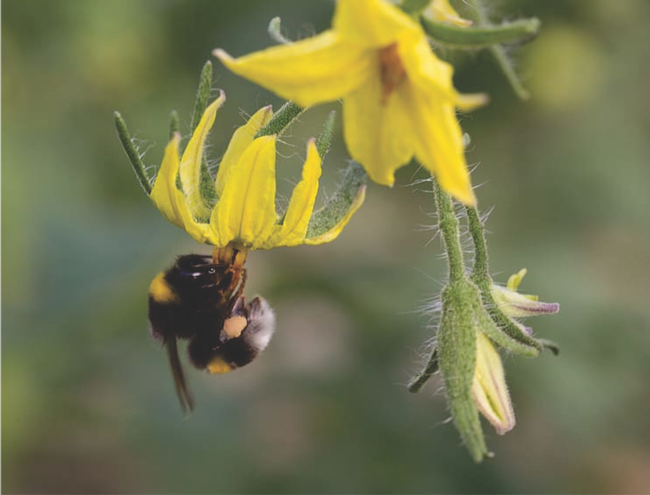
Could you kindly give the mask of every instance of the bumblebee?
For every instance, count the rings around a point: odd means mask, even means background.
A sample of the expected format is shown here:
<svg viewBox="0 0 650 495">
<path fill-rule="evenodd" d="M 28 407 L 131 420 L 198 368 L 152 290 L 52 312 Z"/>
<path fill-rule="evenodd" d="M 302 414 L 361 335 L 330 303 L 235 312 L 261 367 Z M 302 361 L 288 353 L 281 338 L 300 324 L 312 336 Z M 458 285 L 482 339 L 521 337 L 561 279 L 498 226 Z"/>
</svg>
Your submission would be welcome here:
<svg viewBox="0 0 650 495">
<path fill-rule="evenodd" d="M 187 383 L 178 352 L 177 340 L 188 340 L 188 353 L 191 364 L 198 369 L 214 374 L 226 373 L 250 363 L 267 347 L 275 328 L 275 317 L 273 311 L 263 298 L 257 296 L 247 304 L 243 295 L 247 273 L 243 266 L 246 256 L 246 251 L 229 248 L 215 251 L 215 256 L 208 256 L 192 254 L 179 256 L 172 267 L 156 276 L 149 286 L 148 313 L 150 333 L 154 338 L 161 341 L 166 349 L 174 380 L 176 392 L 184 413 L 194 408 L 194 400 Z"/>
</svg>

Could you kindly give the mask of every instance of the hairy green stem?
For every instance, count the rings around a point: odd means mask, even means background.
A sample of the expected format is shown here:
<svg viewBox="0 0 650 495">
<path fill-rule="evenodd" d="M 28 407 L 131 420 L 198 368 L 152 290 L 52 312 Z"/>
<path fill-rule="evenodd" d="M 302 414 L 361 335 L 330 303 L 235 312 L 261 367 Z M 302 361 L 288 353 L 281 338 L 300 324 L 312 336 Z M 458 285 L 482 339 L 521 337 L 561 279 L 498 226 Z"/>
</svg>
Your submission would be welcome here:
<svg viewBox="0 0 650 495">
<path fill-rule="evenodd" d="M 436 205 L 438 212 L 438 225 L 442 234 L 449 267 L 449 282 L 461 281 L 465 277 L 464 260 L 460 240 L 458 219 L 454 210 L 451 197 L 442 189 L 436 180 L 432 177 L 432 184 Z"/>
<path fill-rule="evenodd" d="M 471 207 L 467 206 L 466 209 L 470 234 L 472 238 L 474 246 L 474 264 L 472 274 L 472 280 L 480 287 L 490 286 L 491 280 L 488 265 L 488 254 L 483 225 L 476 207 Z"/>
</svg>

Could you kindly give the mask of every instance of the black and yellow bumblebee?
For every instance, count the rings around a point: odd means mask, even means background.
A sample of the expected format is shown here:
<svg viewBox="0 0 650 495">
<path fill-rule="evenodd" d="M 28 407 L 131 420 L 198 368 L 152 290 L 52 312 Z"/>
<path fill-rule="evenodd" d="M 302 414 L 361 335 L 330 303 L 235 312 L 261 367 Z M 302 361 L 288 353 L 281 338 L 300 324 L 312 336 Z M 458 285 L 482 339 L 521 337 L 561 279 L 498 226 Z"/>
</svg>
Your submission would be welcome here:
<svg viewBox="0 0 650 495">
<path fill-rule="evenodd" d="M 184 413 L 194 408 L 194 400 L 186 381 L 182 365 L 178 354 L 177 339 L 189 340 L 188 349 L 189 358 L 194 367 L 215 374 L 226 373 L 250 363 L 267 347 L 275 328 L 275 317 L 273 311 L 263 298 L 257 296 L 247 304 L 243 295 L 247 274 L 243 266 L 247 252 L 229 249 L 216 251 L 214 256 L 192 254 L 179 256 L 172 267 L 156 276 L 149 286 L 149 309 L 148 313 L 151 335 L 162 342 L 166 348 L 174 380 L 176 392 Z"/>
</svg>

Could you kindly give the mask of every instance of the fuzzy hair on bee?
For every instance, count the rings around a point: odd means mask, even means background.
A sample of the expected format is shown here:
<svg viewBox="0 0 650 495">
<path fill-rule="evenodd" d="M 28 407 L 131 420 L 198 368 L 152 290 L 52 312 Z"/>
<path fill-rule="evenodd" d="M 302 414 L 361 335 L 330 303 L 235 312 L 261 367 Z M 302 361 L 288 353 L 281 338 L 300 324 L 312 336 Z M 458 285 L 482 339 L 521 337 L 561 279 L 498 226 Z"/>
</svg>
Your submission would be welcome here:
<svg viewBox="0 0 650 495">
<path fill-rule="evenodd" d="M 247 273 L 240 263 L 235 263 L 236 251 L 231 260 L 215 262 L 210 256 L 192 254 L 179 256 L 170 268 L 158 274 L 152 281 L 149 288 L 148 316 L 150 333 L 155 339 L 160 340 L 166 349 L 178 398 L 184 413 L 194 409 L 194 400 L 188 385 L 178 351 L 178 340 L 189 340 L 187 348 L 190 362 L 196 368 L 214 374 L 227 373 L 252 362 L 267 346 L 275 330 L 275 315 L 269 304 L 262 297 L 255 297 L 247 304 L 243 295 Z"/>
</svg>

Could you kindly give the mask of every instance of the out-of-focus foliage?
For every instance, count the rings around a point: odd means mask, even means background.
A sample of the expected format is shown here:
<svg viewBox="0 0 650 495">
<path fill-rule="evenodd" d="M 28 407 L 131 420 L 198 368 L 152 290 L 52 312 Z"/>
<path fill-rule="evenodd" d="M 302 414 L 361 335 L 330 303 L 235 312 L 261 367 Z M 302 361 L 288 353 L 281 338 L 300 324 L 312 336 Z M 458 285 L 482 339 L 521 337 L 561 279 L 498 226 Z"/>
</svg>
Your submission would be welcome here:
<svg viewBox="0 0 650 495">
<path fill-rule="evenodd" d="M 487 54 L 443 54 L 458 63 L 456 82 L 461 91 L 489 91 L 493 103 L 461 121 L 473 139 L 467 160 L 481 163 L 473 175 L 481 207 L 498 206 L 490 218 L 492 269 L 505 275 L 526 266 L 530 273 L 521 290 L 563 303 L 559 317 L 534 322 L 537 334 L 562 342 L 561 357 L 504 360 L 519 424 L 508 436 L 489 439 L 497 458 L 476 467 L 460 446 L 435 382 L 419 395 L 409 395 L 404 384 L 418 367 L 421 345 L 431 334 L 419 310 L 439 289 L 445 275 L 438 240 L 432 242 L 431 196 L 424 185 L 409 185 L 426 175 L 412 166 L 401 170 L 394 190 L 371 185 L 366 203 L 337 242 L 325 246 L 290 248 L 250 255 L 248 294 L 262 293 L 277 310 L 279 331 L 263 358 L 229 376 L 212 377 L 190 372 L 199 408 L 189 420 L 182 420 L 164 353 L 147 335 L 146 293 L 149 280 L 178 253 L 206 251 L 162 219 L 139 189 L 113 130 L 112 110 L 120 109 L 146 151 L 146 164 L 159 164 L 167 137 L 167 112 L 178 108 L 187 135 L 197 76 L 211 49 L 221 45 L 237 56 L 268 45 L 266 23 L 277 14 L 293 39 L 326 29 L 333 6 L 331 1 L 5 0 L 2 7 L 2 237 L 2 489 L 14 493 L 250 493 L 338 492 L 435 493 L 643 492 L 650 487 L 649 304 L 650 226 L 650 101 L 647 97 L 649 3 L 643 0 L 509 1 L 496 14 L 539 16 L 543 23 L 541 36 L 518 54 L 519 68 L 534 98 L 525 104 L 516 100 Z M 217 157 L 234 127 L 261 106 L 278 99 L 216 65 L 216 84 L 229 95 L 210 142 Z M 316 133 L 330 106 L 310 111 L 286 138 L 277 172 L 287 180 L 278 189 L 285 197 L 298 179 L 305 138 Z M 332 188 L 346 157 L 340 138 L 325 162 L 325 187 Z"/>
</svg>

